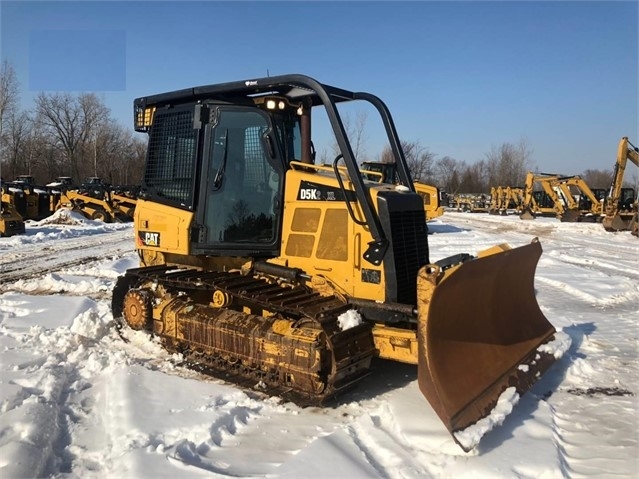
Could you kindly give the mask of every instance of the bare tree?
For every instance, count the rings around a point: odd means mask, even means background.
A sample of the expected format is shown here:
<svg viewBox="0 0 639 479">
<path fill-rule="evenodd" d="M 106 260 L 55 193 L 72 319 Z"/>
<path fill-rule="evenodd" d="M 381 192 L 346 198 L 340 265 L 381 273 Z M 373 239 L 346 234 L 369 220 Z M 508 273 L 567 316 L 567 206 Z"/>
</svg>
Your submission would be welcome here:
<svg viewBox="0 0 639 479">
<path fill-rule="evenodd" d="M 427 148 L 422 146 L 418 141 L 409 143 L 402 141 L 401 143 L 407 162 L 410 171 L 412 176 L 415 180 L 419 180 L 424 183 L 430 184 L 434 183 L 434 163 L 436 155 Z"/>
<path fill-rule="evenodd" d="M 33 174 L 33 165 L 28 155 L 25 155 L 26 149 L 26 145 L 31 134 L 31 120 L 28 113 L 12 111 L 8 118 L 5 134 L 5 152 L 4 156 L 8 170 L 8 177 L 12 179 L 21 174 Z"/>
<path fill-rule="evenodd" d="M 427 147 L 422 146 L 419 141 L 412 141 L 400 140 L 401 147 L 404 153 L 411 175 L 414 180 L 419 180 L 424 183 L 433 184 L 435 180 L 434 167 L 434 163 L 436 155 L 430 151 Z M 390 145 L 386 145 L 380 156 L 380 162 L 393 163 L 396 161 L 391 150 Z"/>
<path fill-rule="evenodd" d="M 488 180 L 488 169 L 485 161 L 481 160 L 480 161 L 465 167 L 461 175 L 461 181 L 459 186 L 460 192 L 469 193 L 488 193 L 490 190 L 490 186 Z"/>
<path fill-rule="evenodd" d="M 104 122 L 96 137 L 96 148 L 95 152 L 97 165 L 95 174 L 105 179 L 112 184 L 126 184 L 129 180 L 129 176 L 134 169 L 132 165 L 145 162 L 143 156 L 140 160 L 139 153 L 139 146 L 134 141 L 132 133 L 121 125 L 112 120 Z M 136 181 L 140 181 L 138 177 Z"/>
<path fill-rule="evenodd" d="M 526 139 L 522 138 L 517 144 L 503 143 L 497 147 L 493 146 L 490 152 L 486 154 L 487 166 L 490 186 L 514 186 L 523 184 L 527 173 L 531 168 L 532 149 Z"/>
<path fill-rule="evenodd" d="M 16 115 L 18 107 L 19 95 L 19 85 L 14 68 L 9 62 L 5 60 L 0 67 L 0 159 L 5 163 L 4 151 L 7 146 L 7 139 L 5 133 L 7 128 L 7 124 L 12 116 Z"/>
<path fill-rule="evenodd" d="M 460 192 L 461 182 L 463 172 L 466 167 L 465 162 L 457 160 L 448 156 L 444 156 L 438 160 L 435 165 L 435 170 L 437 177 L 437 185 L 445 190 L 446 192 L 454 194 Z"/>
<path fill-rule="evenodd" d="M 96 138 L 101 124 L 109 115 L 109 110 L 95 93 L 82 93 L 75 97 L 68 93 L 56 93 L 48 95 L 41 92 L 36 99 L 36 112 L 43 125 L 50 135 L 54 143 L 64 155 L 69 170 L 72 176 L 80 179 L 86 171 L 86 149 L 88 143 Z"/>
<path fill-rule="evenodd" d="M 368 114 L 366 111 L 357 111 L 354 125 L 350 130 L 346 130 L 353 149 L 355 150 L 353 152 L 357 161 L 361 162 L 365 160 L 364 156 L 366 155 L 366 145 L 365 147 L 366 139 L 366 125 Z"/>
<path fill-rule="evenodd" d="M 612 180 L 613 172 L 612 168 L 609 170 L 587 169 L 580 175 L 590 188 L 609 188 L 611 184 Z"/>
<path fill-rule="evenodd" d="M 368 117 L 368 113 L 365 111 L 357 111 L 354 122 L 348 112 L 346 113 L 340 113 L 340 115 L 347 137 L 352 149 L 355 158 L 358 163 L 366 161 L 366 125 Z M 331 146 L 334 156 L 338 156 L 341 152 L 336 139 L 334 138 Z"/>
</svg>

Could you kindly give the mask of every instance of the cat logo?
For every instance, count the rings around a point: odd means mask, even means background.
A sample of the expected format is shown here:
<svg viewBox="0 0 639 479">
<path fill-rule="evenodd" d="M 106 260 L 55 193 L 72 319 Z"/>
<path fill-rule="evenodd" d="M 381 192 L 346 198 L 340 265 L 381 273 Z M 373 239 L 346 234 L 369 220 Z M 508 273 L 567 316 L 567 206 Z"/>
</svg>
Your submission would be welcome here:
<svg viewBox="0 0 639 479">
<path fill-rule="evenodd" d="M 321 200 L 321 194 L 319 190 L 315 189 L 301 189 L 300 192 L 300 199 L 303 200 Z"/>
<path fill-rule="evenodd" d="M 139 238 L 143 245 L 147 246 L 156 247 L 160 247 L 160 233 L 150 232 L 139 232 Z"/>
</svg>

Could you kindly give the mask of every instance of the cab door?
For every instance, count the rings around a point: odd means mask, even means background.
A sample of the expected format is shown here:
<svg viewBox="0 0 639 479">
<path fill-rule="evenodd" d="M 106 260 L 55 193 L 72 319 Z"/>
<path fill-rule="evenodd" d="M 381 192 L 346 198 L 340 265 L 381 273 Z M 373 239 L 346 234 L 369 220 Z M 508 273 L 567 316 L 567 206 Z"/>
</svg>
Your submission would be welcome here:
<svg viewBox="0 0 639 479">
<path fill-rule="evenodd" d="M 198 250 L 205 250 L 210 254 L 226 254 L 254 256 L 276 256 L 279 252 L 283 181 L 284 174 L 276 143 L 272 141 L 272 128 L 269 116 L 264 112 L 255 108 L 233 107 L 217 107 L 213 112 L 213 121 L 206 128 L 202 160 L 204 177 L 200 194 L 200 205 L 204 206 L 198 214 L 198 223 L 202 225 Z"/>
</svg>

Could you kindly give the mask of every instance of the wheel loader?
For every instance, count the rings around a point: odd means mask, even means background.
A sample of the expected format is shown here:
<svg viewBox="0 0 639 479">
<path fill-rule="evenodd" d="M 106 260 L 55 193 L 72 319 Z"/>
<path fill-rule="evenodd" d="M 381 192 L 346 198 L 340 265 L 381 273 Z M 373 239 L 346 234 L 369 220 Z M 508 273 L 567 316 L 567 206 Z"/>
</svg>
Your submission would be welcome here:
<svg viewBox="0 0 639 479">
<path fill-rule="evenodd" d="M 293 74 L 196 87 L 134 99 L 135 131 L 148 133 L 148 150 L 143 180 L 134 215 L 134 231 L 141 266 L 128 270 L 114 285 L 111 308 L 119 329 L 146 330 L 159 338 L 168 350 L 181 353 L 186 364 L 248 388 L 255 388 L 301 404 L 324 404 L 362 382 L 380 358 L 416 365 L 420 390 L 461 447 L 467 451 L 476 445 L 463 439 L 466 430 L 490 415 L 504 391 L 525 393 L 555 360 L 552 348 L 556 331 L 539 309 L 533 287 L 535 269 L 542 250 L 538 241 L 514 248 L 502 243 L 475 255 L 462 253 L 434 262 L 430 260 L 423 199 L 416 192 L 390 111 L 378 96 L 325 85 L 308 76 Z M 398 185 L 363 179 L 337 107 L 351 101 L 367 102 L 380 113 L 397 167 Z M 310 112 L 324 110 L 341 151 L 329 165 L 315 165 Z"/>
</svg>

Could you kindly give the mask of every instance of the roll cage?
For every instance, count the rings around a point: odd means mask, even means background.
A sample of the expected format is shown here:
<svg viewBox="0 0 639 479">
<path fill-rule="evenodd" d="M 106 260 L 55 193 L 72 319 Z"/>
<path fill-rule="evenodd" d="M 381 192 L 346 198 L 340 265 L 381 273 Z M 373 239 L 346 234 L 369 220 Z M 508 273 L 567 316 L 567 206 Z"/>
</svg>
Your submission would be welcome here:
<svg viewBox="0 0 639 479">
<path fill-rule="evenodd" d="M 356 197 L 363 211 L 365 223 L 370 230 L 373 239 L 363 257 L 373 264 L 380 264 L 389 244 L 362 178 L 342 121 L 337 108 L 337 103 L 358 100 L 365 101 L 373 105 L 381 117 L 397 167 L 398 181 L 414 192 L 415 190 L 408 167 L 391 114 L 384 102 L 376 96 L 365 92 L 355 92 L 323 84 L 308 76 L 297 74 L 284 75 L 202 86 L 185 89 L 138 98 L 134 102 L 134 112 L 135 130 L 139 132 L 148 132 L 152 125 L 154 113 L 156 109 L 192 102 L 211 101 L 236 105 L 247 105 L 254 106 L 259 98 L 269 96 L 283 97 L 291 104 L 298 104 L 302 111 L 308 111 L 315 106 L 324 106 L 341 153 L 334 161 L 335 170 L 340 157 L 342 158 L 354 187 Z M 303 150 L 305 144 L 308 151 L 302 153 L 303 158 L 310 158 L 310 127 L 306 133 L 308 138 L 302 140 Z"/>
</svg>

